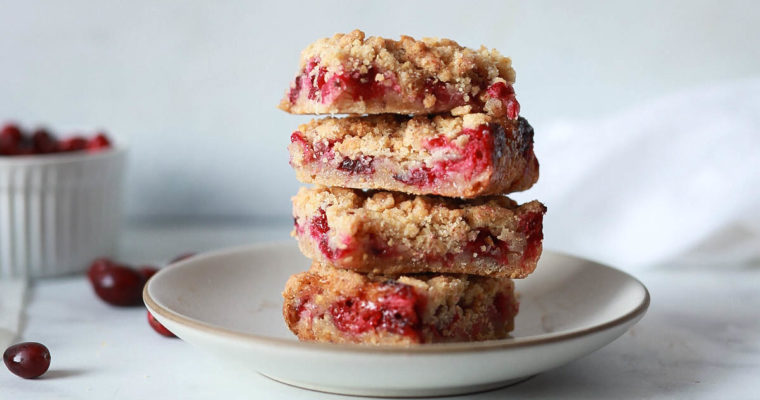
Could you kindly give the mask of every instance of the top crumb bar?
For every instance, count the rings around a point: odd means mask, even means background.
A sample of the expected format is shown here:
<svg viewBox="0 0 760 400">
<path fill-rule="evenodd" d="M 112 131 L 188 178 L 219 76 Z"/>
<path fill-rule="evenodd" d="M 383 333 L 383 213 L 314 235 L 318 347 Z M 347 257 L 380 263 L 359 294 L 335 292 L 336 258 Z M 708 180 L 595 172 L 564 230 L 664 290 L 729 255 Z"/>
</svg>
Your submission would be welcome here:
<svg viewBox="0 0 760 400">
<path fill-rule="evenodd" d="M 517 119 L 519 108 L 512 86 L 516 77 L 510 59 L 493 50 L 482 47 L 476 50 L 463 47 L 449 39 L 424 38 L 419 40 L 404 35 L 398 41 L 376 37 L 367 37 L 359 29 L 347 34 L 337 34 L 331 38 L 320 39 L 307 47 L 301 54 L 300 70 L 279 106 L 282 110 L 295 114 L 424 114 L 450 112 L 456 115 L 478 112 L 483 112 L 498 117 Z"/>
</svg>

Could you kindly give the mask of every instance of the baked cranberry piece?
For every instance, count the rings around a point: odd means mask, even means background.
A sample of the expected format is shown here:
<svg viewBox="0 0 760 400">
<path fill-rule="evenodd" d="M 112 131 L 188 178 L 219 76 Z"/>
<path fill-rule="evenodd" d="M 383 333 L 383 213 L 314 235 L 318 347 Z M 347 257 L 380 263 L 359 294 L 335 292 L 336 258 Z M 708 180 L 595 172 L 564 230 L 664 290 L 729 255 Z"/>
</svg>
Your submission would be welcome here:
<svg viewBox="0 0 760 400">
<path fill-rule="evenodd" d="M 351 249 L 336 249 L 329 245 L 329 232 L 330 228 L 327 219 L 326 211 L 320 208 L 317 215 L 311 218 L 310 225 L 310 234 L 313 239 L 317 241 L 320 250 L 328 259 L 333 260 L 343 258 Z"/>
<path fill-rule="evenodd" d="M 405 184 L 420 188 L 429 187 L 446 180 L 453 174 L 462 174 L 467 180 L 476 176 L 492 166 L 493 162 L 491 155 L 493 151 L 495 134 L 487 123 L 475 129 L 464 128 L 460 134 L 469 136 L 469 140 L 463 149 L 461 149 L 444 136 L 438 136 L 427 141 L 426 148 L 430 150 L 435 149 L 447 149 L 459 156 L 450 160 L 438 161 L 432 167 L 424 166 L 410 170 L 405 174 L 394 174 L 394 179 Z"/>
<path fill-rule="evenodd" d="M 5 350 L 3 357 L 4 363 L 11 372 L 20 377 L 27 379 L 37 378 L 42 375 L 48 370 L 51 360 L 50 353 L 46 346 L 36 342 L 25 342 L 11 346 Z"/>
<path fill-rule="evenodd" d="M 396 283 L 384 283 L 379 286 L 380 295 L 374 300 L 367 299 L 363 292 L 357 296 L 347 298 L 333 305 L 329 310 L 336 327 L 340 330 L 357 334 L 373 330 L 380 330 L 402 335 L 417 336 L 419 328 L 419 317 L 416 310 L 417 304 L 419 300 L 413 288 L 407 285 Z"/>
<path fill-rule="evenodd" d="M 466 244 L 466 250 L 472 255 L 478 254 L 479 257 L 486 256 L 491 257 L 503 263 L 508 263 L 509 247 L 507 243 L 499 239 L 487 229 L 481 228 L 478 232 L 476 239 Z"/>
<path fill-rule="evenodd" d="M 541 213 L 530 213 L 523 216 L 519 223 L 519 229 L 526 232 L 526 246 L 523 253 L 522 262 L 534 260 L 538 258 L 540 254 L 539 248 L 541 245 L 543 238 L 543 231 L 542 227 L 543 217 Z"/>
<path fill-rule="evenodd" d="M 506 109 L 506 114 L 509 119 L 515 119 L 519 116 L 520 107 L 519 103 L 516 99 L 513 87 L 503 82 L 496 82 L 487 89 L 487 95 L 492 98 L 500 100 Z"/>
<path fill-rule="evenodd" d="M 158 333 L 166 337 L 175 338 L 177 337 L 175 335 L 159 322 L 155 318 L 148 310 L 147 313 L 147 317 L 149 325 Z"/>
<path fill-rule="evenodd" d="M 375 161 L 373 156 L 362 155 L 355 159 L 352 159 L 348 157 L 344 158 L 337 169 L 348 172 L 352 174 L 372 174 L 374 171 L 373 162 Z"/>
</svg>

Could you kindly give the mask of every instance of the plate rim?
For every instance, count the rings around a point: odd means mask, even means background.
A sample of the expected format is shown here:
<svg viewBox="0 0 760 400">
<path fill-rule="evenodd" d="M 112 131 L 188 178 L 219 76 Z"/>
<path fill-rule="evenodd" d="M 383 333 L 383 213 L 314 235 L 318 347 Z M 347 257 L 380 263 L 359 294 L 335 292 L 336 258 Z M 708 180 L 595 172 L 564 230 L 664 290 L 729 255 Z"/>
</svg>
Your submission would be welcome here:
<svg viewBox="0 0 760 400">
<path fill-rule="evenodd" d="M 563 252 L 550 250 L 542 250 L 547 253 L 591 263 L 599 267 L 609 269 L 622 274 L 637 284 L 644 292 L 644 296 L 638 305 L 624 314 L 606 322 L 581 329 L 515 338 L 474 342 L 424 344 L 415 346 L 368 346 L 360 344 L 342 344 L 307 342 L 242 332 L 211 324 L 184 315 L 170 309 L 152 298 L 150 292 L 155 279 L 151 279 L 143 288 L 143 301 L 151 313 L 159 315 L 175 323 L 201 331 L 206 334 L 221 335 L 230 338 L 271 346 L 295 348 L 303 350 L 395 354 L 423 353 L 428 354 L 449 354 L 453 352 L 473 352 L 503 350 L 533 346 L 545 345 L 574 339 L 606 331 L 626 324 L 643 316 L 648 309 L 651 300 L 649 290 L 642 282 L 629 273 L 602 263 Z M 292 244 L 288 241 L 271 241 L 266 242 L 230 247 L 202 253 L 160 269 L 156 276 L 167 273 L 167 271 L 183 268 L 201 259 L 217 257 L 237 253 L 260 250 Z"/>
</svg>

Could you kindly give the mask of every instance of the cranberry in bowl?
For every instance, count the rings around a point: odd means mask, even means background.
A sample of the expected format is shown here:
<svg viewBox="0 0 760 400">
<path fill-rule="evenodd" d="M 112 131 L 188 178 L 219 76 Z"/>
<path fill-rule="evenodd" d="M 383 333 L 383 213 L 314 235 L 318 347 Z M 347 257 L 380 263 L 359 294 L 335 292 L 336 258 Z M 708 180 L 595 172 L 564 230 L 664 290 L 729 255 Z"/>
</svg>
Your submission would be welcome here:
<svg viewBox="0 0 760 400">
<path fill-rule="evenodd" d="M 121 215 L 121 204 L 126 156 L 126 150 L 103 132 L 58 135 L 44 128 L 28 129 L 14 123 L 0 124 L 0 278 L 19 277 L 39 278 L 84 271 L 92 259 L 101 256 L 111 256 L 115 253 Z"/>
</svg>

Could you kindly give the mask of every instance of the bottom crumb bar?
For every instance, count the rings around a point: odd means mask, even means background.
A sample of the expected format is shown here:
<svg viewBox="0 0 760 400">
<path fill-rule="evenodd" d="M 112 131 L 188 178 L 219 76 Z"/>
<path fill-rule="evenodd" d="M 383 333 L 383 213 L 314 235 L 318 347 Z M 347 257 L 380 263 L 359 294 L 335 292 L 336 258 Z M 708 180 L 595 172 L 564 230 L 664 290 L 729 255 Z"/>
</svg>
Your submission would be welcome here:
<svg viewBox="0 0 760 400">
<path fill-rule="evenodd" d="M 403 276 L 393 278 L 361 274 L 314 263 L 308 271 L 294 275 L 288 280 L 284 292 L 283 314 L 288 327 L 301 340 L 308 341 L 381 345 L 406 345 L 424 343 L 477 341 L 506 338 L 514 326 L 514 318 L 518 311 L 512 279 L 461 275 L 440 275 L 430 274 Z"/>
</svg>

